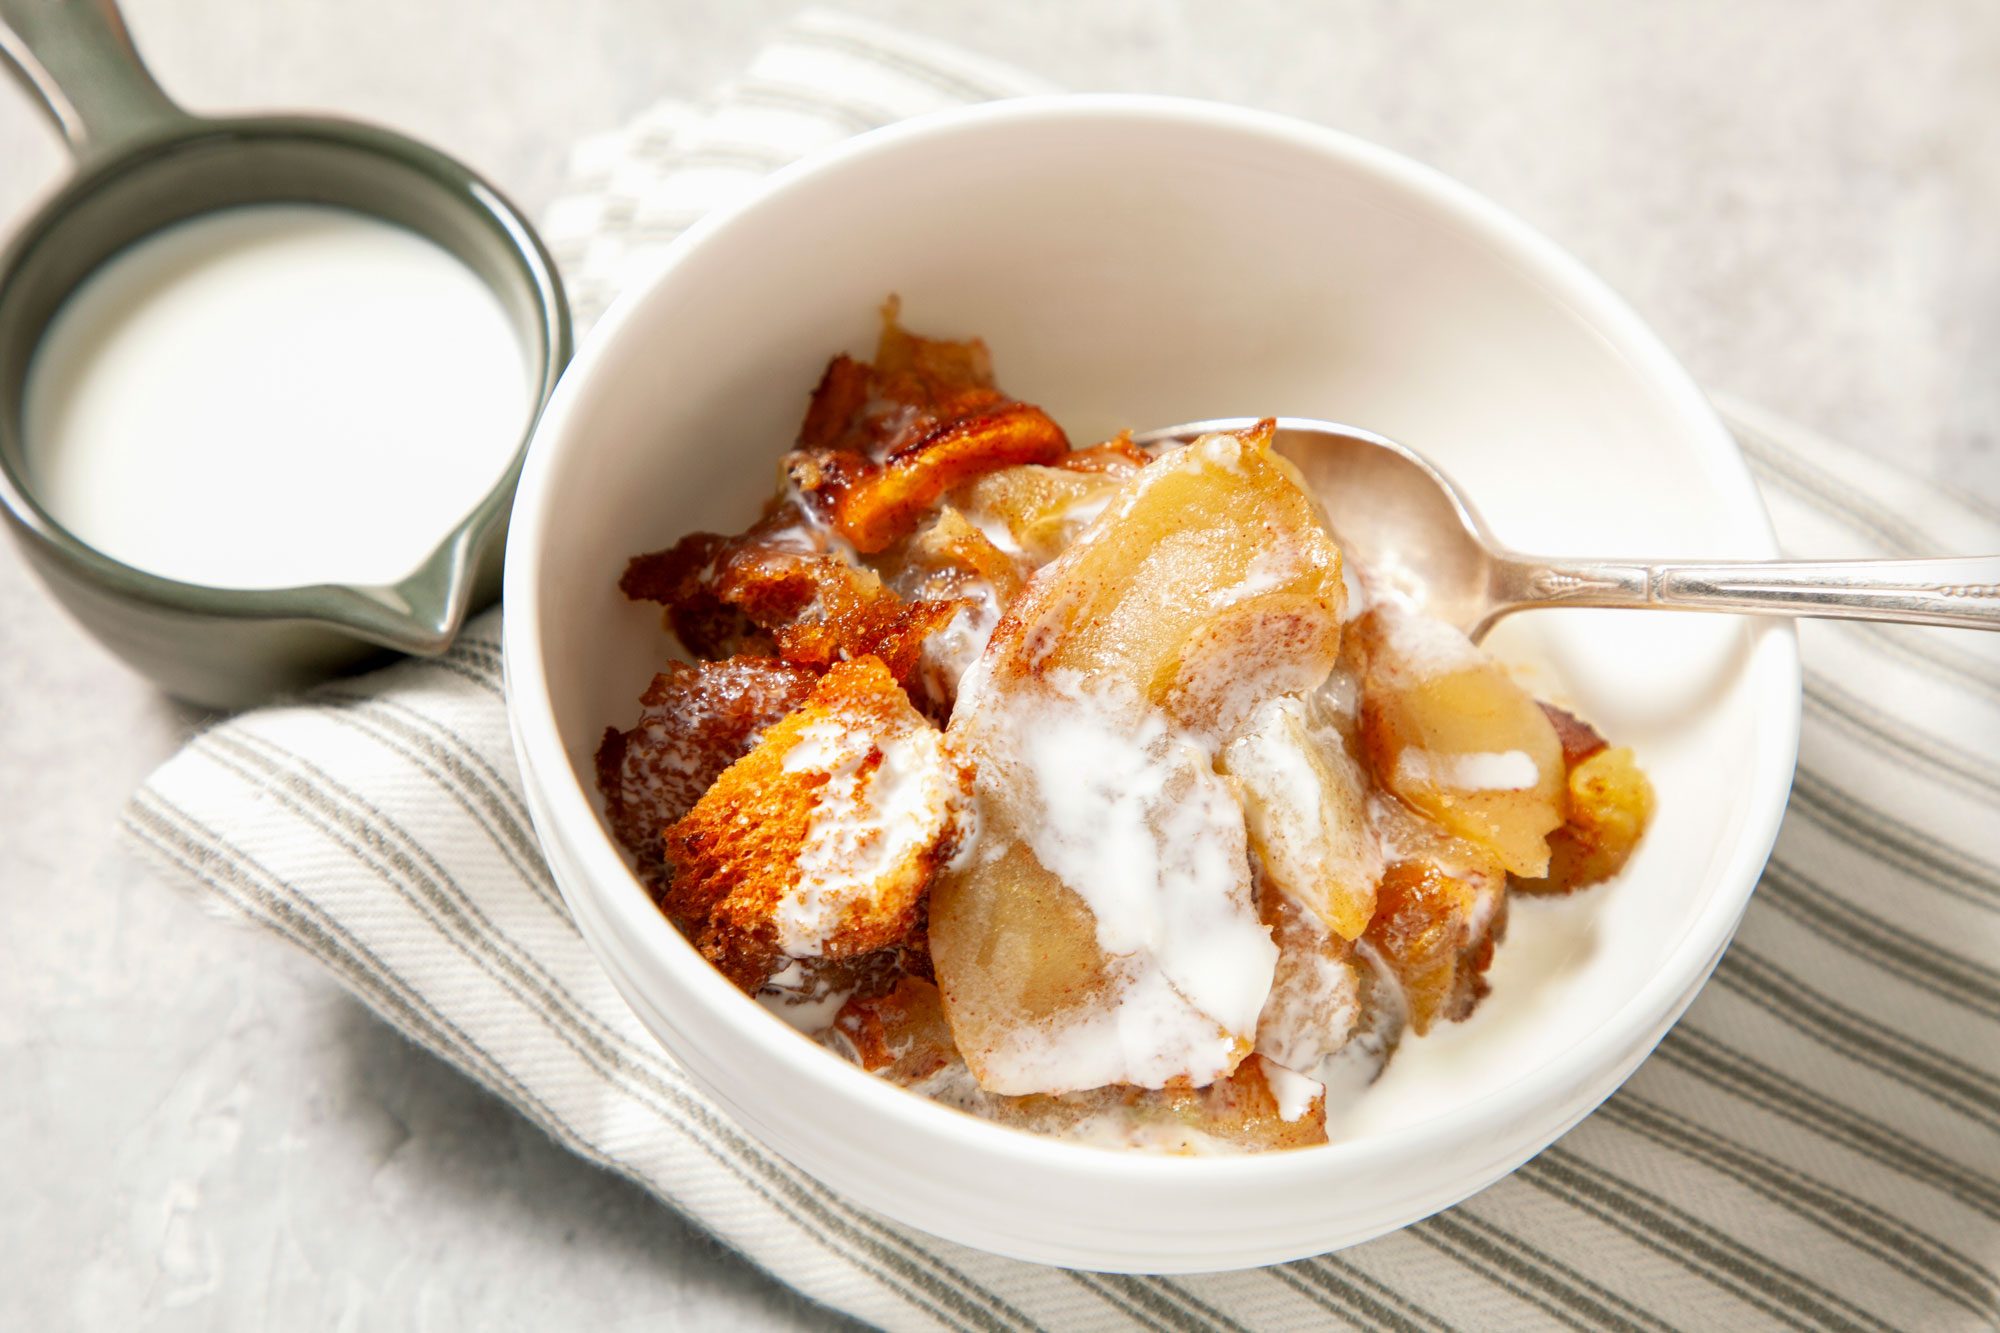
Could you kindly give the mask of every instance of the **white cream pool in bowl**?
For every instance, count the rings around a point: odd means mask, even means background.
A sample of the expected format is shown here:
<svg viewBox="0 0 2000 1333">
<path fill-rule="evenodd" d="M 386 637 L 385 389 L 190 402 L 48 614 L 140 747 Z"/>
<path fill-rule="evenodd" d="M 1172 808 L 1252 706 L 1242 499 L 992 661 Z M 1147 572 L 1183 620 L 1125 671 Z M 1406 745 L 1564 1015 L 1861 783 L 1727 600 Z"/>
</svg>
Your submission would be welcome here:
<svg viewBox="0 0 2000 1333">
<path fill-rule="evenodd" d="M 510 716 L 538 831 L 577 923 L 625 997 L 668 1049 L 756 1137 L 826 1184 L 891 1217 L 947 1238 L 1022 1258 L 1096 1269 L 1169 1273 L 1256 1265 L 1339 1248 L 1407 1223 L 1474 1193 L 1547 1145 L 1618 1086 L 1690 1002 L 1732 934 L 1777 831 L 1795 755 L 1801 683 L 1788 623 L 1563 611 L 1508 622 L 1488 646 L 1638 753 L 1660 796 L 1656 823 L 1622 879 L 1563 902 L 1518 902 L 1487 1000 L 1471 1021 L 1404 1044 L 1384 1078 L 1331 1118 L 1329 1146 L 1257 1157 L 1163 1158 L 1046 1141 L 949 1111 L 865 1074 L 799 1036 L 727 983 L 658 915 L 600 821 L 590 757 L 606 725 L 630 725 L 638 695 L 671 648 L 654 607 L 626 602 L 614 586 L 626 559 L 699 528 L 735 530 L 756 514 L 828 356 L 869 351 L 881 298 L 896 291 L 913 330 L 989 341 L 1003 388 L 1050 411 L 1080 443 L 1125 427 L 1264 413 L 1330 418 L 1382 432 L 1430 455 L 1470 491 L 1503 541 L 1556 554 L 1774 556 L 1768 521 L 1737 448 L 1684 372 L 1618 298 L 1549 243 L 1465 189 L 1402 158 L 1328 131 L 1242 110 L 1156 98 L 1072 97 L 994 104 L 877 132 L 783 174 L 749 205 L 702 223 L 607 318 L 569 370 L 532 444 L 513 521 L 505 587 Z"/>
</svg>

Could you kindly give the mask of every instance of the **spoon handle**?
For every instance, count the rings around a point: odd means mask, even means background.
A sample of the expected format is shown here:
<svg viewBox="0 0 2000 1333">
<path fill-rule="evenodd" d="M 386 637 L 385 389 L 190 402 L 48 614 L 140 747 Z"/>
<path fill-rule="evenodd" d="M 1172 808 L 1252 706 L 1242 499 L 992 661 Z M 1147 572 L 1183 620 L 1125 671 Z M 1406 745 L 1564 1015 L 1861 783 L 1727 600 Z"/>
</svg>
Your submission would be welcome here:
<svg viewBox="0 0 2000 1333">
<path fill-rule="evenodd" d="M 1681 562 L 1659 563 L 1593 562 L 1512 556 L 1495 561 L 1491 590 L 1495 616 L 1516 610 L 1547 605 L 1644 608 L 1856 619 L 2000 630 L 2000 555 L 1891 560 L 1846 560 L 1811 562 Z"/>
</svg>

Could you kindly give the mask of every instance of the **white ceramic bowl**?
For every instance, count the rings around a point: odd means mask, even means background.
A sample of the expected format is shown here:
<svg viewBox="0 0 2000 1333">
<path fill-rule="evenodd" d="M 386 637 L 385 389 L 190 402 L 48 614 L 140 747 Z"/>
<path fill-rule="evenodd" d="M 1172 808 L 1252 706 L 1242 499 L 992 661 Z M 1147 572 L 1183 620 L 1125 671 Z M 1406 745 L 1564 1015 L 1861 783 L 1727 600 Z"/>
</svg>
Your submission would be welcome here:
<svg viewBox="0 0 2000 1333">
<path fill-rule="evenodd" d="M 626 558 L 698 528 L 736 529 L 755 515 L 828 356 L 871 349 L 879 301 L 896 291 L 916 331 L 988 339 L 1004 388 L 1046 407 L 1080 442 L 1129 426 L 1236 415 L 1286 414 L 1347 420 L 1424 450 L 1468 488 L 1504 541 L 1561 554 L 1773 556 L 1769 522 L 1739 452 L 1688 377 L 1627 307 L 1572 259 L 1492 205 L 1426 168 L 1332 132 L 1244 110 L 1156 98 L 1070 97 L 989 105 L 874 132 L 780 175 L 750 204 L 702 223 L 607 317 L 568 371 L 531 447 L 516 506 L 505 586 L 510 715 L 537 828 L 577 923 L 634 1010 L 721 1104 L 768 1145 L 840 1192 L 936 1235 L 1022 1258 L 1097 1269 L 1165 1272 L 1255 1266 L 1356 1243 L 1463 1199 L 1535 1154 L 1617 1088 L 1691 1000 L 1728 941 L 1773 842 L 1794 762 L 1801 683 L 1788 624 L 1602 612 L 1546 612 L 1509 622 L 1491 644 L 1640 755 L 1660 796 L 1657 822 L 1622 880 L 1566 902 L 1518 904 L 1488 1000 L 1471 1021 L 1407 1044 L 1322 1148 L 1260 1157 L 1169 1160 L 1046 1141 L 946 1110 L 860 1072 L 796 1034 L 726 983 L 653 908 L 602 824 L 589 761 L 604 727 L 629 724 L 638 694 L 669 649 L 654 608 L 626 603 L 613 586 Z"/>
</svg>

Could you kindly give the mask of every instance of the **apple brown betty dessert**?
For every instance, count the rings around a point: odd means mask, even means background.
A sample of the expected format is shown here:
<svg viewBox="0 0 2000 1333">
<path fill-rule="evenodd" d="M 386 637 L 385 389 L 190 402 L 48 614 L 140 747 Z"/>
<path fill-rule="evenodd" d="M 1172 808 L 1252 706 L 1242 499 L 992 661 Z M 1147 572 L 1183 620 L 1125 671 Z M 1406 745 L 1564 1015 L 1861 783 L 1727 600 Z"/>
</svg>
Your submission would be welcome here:
<svg viewBox="0 0 2000 1333">
<path fill-rule="evenodd" d="M 1291 466 L 1271 450 L 1272 422 L 1162 448 L 1119 439 L 1076 449 L 1049 415 L 998 390 L 985 344 L 918 338 L 899 327 L 892 301 L 872 364 L 839 355 L 826 368 L 763 516 L 740 535 L 697 533 L 629 563 L 622 591 L 659 605 L 689 657 L 654 676 L 631 729 L 607 731 L 596 759 L 607 818 L 662 910 L 728 979 L 873 1074 L 997 1122 L 1085 1142 L 1172 1152 L 1257 1151 L 1326 1142 L 1326 1084 L 1363 1085 L 1403 1038 L 1471 1014 L 1515 894 L 1565 894 L 1616 874 L 1648 823 L 1653 794 L 1633 758 L 1576 717 L 1535 699 L 1455 628 L 1408 611 L 1351 565 Z"/>
</svg>

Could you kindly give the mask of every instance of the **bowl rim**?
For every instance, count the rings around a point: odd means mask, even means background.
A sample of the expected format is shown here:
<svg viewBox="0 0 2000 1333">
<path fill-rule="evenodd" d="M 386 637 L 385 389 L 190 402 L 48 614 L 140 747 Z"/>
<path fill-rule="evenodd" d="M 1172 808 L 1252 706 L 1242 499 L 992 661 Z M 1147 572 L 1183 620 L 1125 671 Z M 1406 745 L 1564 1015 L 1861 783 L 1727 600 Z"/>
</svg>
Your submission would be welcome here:
<svg viewBox="0 0 2000 1333">
<path fill-rule="evenodd" d="M 1772 848 L 1787 802 L 1797 751 L 1803 685 L 1795 630 L 1788 619 L 1752 623 L 1739 668 L 1761 698 L 1743 822 L 1729 857 L 1712 875 L 1718 888 L 1660 967 L 1591 1030 L 1520 1078 L 1406 1127 L 1290 1152 L 1186 1158 L 1108 1150 L 1040 1136 L 959 1112 L 880 1079 L 811 1042 L 724 979 L 655 908 L 601 822 L 557 729 L 540 652 L 541 620 L 536 578 L 553 517 L 542 501 L 573 440 L 570 423 L 615 344 L 681 265 L 741 219 L 784 208 L 802 186 L 906 147 L 997 127 L 1052 121 L 1149 121 L 1265 139 L 1385 181 L 1486 239 L 1544 281 L 1696 428 L 1687 438 L 1738 524 L 1767 557 L 1778 555 L 1774 530 L 1744 455 L 1693 380 L 1625 301 L 1566 251 L 1493 202 L 1437 170 L 1346 133 L 1270 112 L 1193 99 L 1145 94 L 1087 93 L 1042 95 L 953 108 L 865 132 L 777 171 L 752 196 L 700 219 L 612 304 L 565 373 L 529 443 L 505 568 L 503 634 L 510 727 L 524 779 L 542 797 L 554 828 L 539 836 L 560 842 L 581 889 L 636 960 L 670 974 L 698 1000 L 715 1039 L 759 1046 L 792 1075 L 856 1101 L 882 1125 L 1014 1166 L 1087 1173 L 1107 1183 L 1198 1188 L 1256 1187 L 1396 1163 L 1489 1123 L 1534 1119 L 1553 1089 L 1586 1084 L 1668 1030 L 1732 937 Z M 1565 1125 L 1537 1125 L 1537 1150 L 1560 1136 Z M 619 966 L 591 939 L 601 966 Z"/>
</svg>

